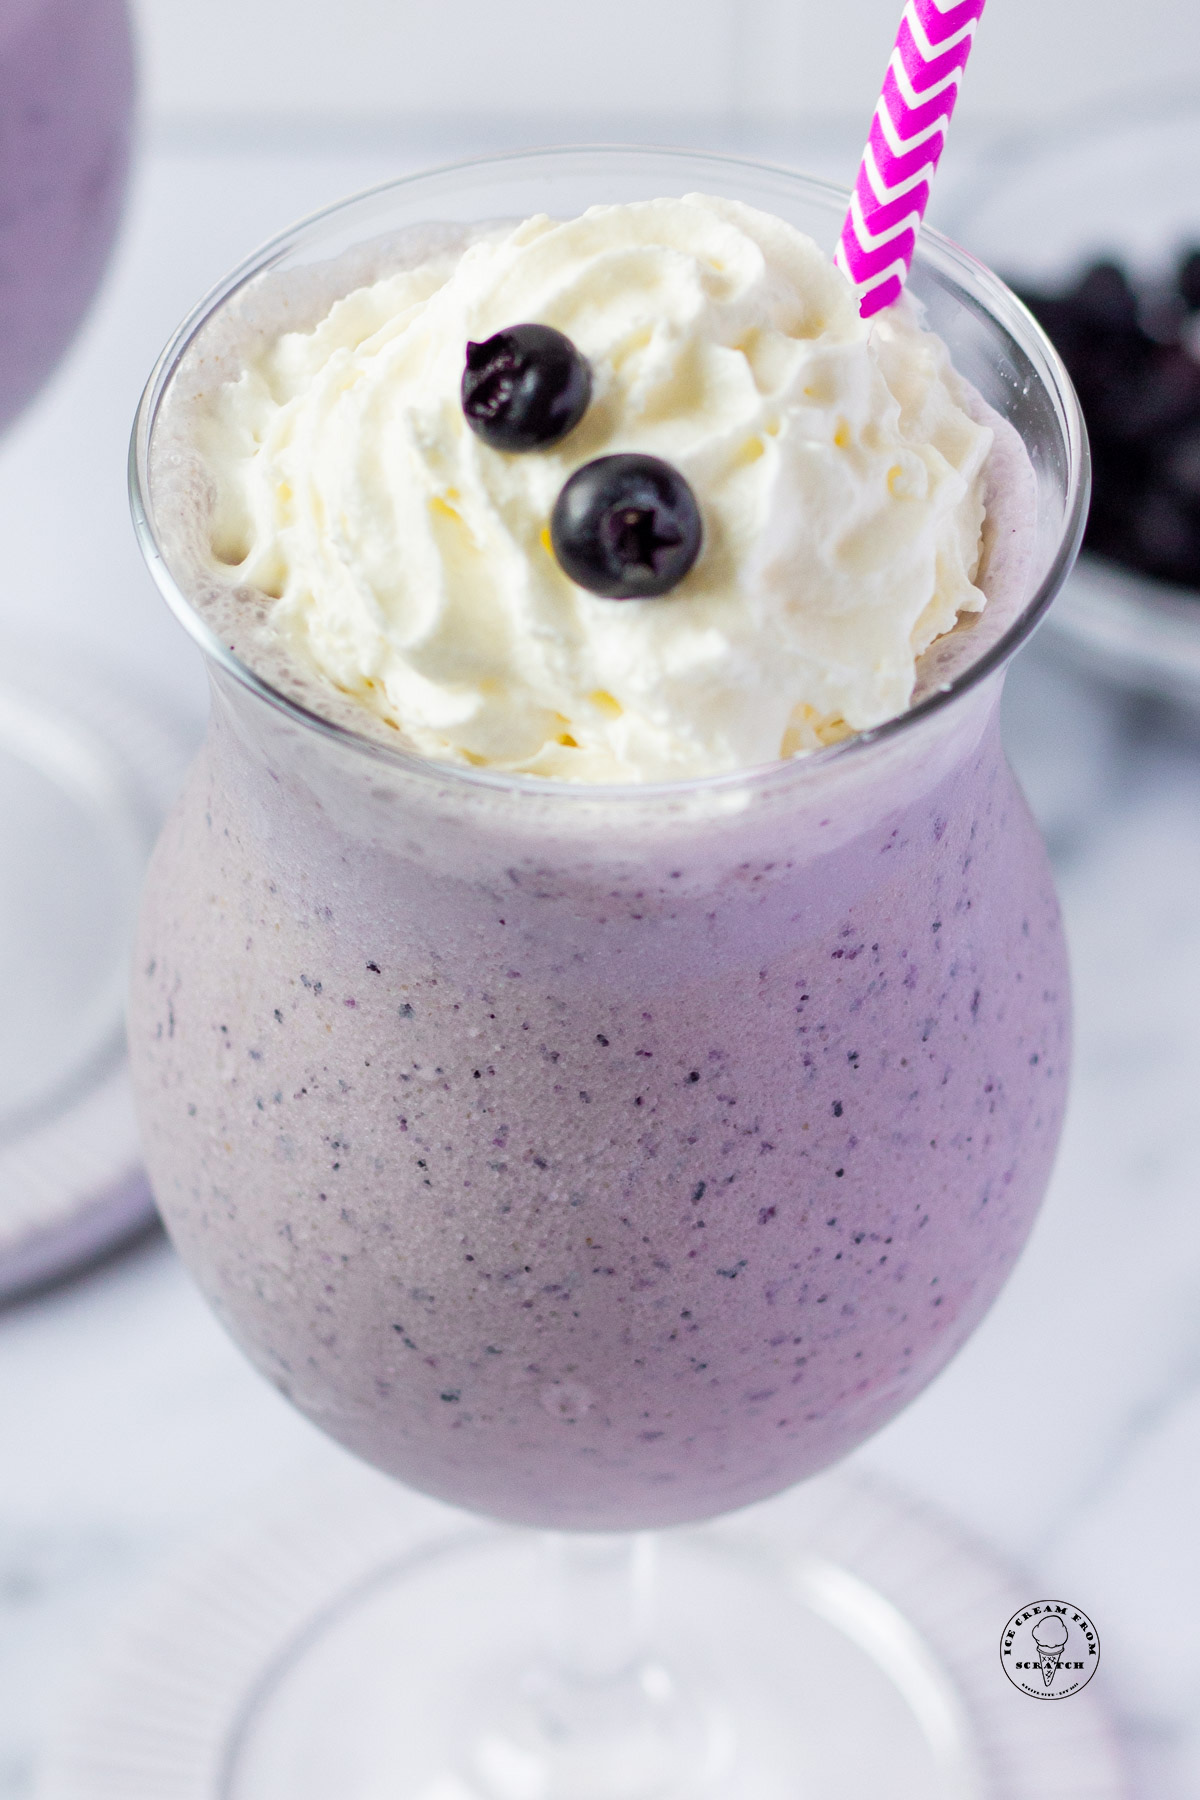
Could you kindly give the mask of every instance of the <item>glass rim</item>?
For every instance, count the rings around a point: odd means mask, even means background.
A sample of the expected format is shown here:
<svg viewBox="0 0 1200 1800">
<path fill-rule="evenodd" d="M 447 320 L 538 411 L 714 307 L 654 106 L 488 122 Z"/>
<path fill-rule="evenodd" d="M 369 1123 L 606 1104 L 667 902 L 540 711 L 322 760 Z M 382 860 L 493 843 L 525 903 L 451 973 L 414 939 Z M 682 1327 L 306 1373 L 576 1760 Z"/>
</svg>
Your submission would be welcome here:
<svg viewBox="0 0 1200 1800">
<path fill-rule="evenodd" d="M 771 788 L 900 736 L 941 712 L 1003 667 L 1039 625 L 1076 558 L 1086 521 L 1091 476 L 1086 431 L 1073 386 L 1057 350 L 1027 308 L 991 269 L 928 224 L 920 227 L 916 258 L 949 276 L 954 286 L 974 293 L 1027 354 L 1053 402 L 1066 454 L 1065 516 L 1056 551 L 1041 581 L 1001 636 L 946 684 L 890 719 L 814 751 L 745 768 L 651 782 L 592 783 L 437 760 L 366 736 L 326 717 L 273 686 L 228 647 L 183 592 L 170 569 L 155 531 L 150 494 L 150 448 L 159 407 L 189 344 L 213 313 L 252 280 L 270 270 L 330 221 L 367 201 L 441 178 L 559 158 L 606 155 L 615 159 L 660 158 L 680 164 L 710 164 L 796 183 L 816 200 L 846 208 L 851 194 L 837 184 L 758 159 L 684 148 L 629 144 L 580 144 L 525 149 L 458 160 L 378 183 L 308 214 L 257 248 L 202 297 L 171 336 L 150 373 L 135 416 L 128 456 L 129 499 L 135 534 L 146 566 L 174 616 L 213 666 L 281 715 L 359 755 L 422 780 L 555 799 L 645 802 L 745 787 Z"/>
</svg>

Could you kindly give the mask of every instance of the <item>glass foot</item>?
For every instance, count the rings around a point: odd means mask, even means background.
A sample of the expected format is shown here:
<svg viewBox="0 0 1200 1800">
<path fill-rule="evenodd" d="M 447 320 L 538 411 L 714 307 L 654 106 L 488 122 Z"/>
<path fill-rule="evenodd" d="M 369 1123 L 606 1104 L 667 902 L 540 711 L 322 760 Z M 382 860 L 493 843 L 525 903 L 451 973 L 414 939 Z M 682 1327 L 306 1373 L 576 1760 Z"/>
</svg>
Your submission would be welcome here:
<svg viewBox="0 0 1200 1800">
<path fill-rule="evenodd" d="M 496 1535 L 411 1559 L 379 1574 L 328 1614 L 272 1672 L 248 1704 L 227 1759 L 225 1800 L 492 1800 L 791 1800 L 794 1795 L 849 1800 L 885 1793 L 893 1800 L 965 1800 L 985 1792 L 954 1693 L 885 1600 L 843 1572 L 805 1561 L 782 1570 L 773 1559 L 719 1538 L 678 1534 L 661 1543 L 657 1621 L 642 1659 L 608 1679 L 564 1683 L 542 1664 L 537 1626 L 539 1561 L 531 1539 Z"/>
<path fill-rule="evenodd" d="M 1102 1677 L 1057 1707 L 1034 1706 L 1006 1680 L 998 1652 L 1003 1623 L 1028 1595 L 948 1525 L 873 1483 L 838 1472 L 712 1528 L 665 1534 L 652 1583 L 635 1558 L 632 1632 L 616 1539 L 555 1539 L 564 1555 L 593 1557 L 587 1604 L 548 1618 L 543 1598 L 554 1589 L 535 1535 L 477 1528 L 452 1512 L 346 1467 L 247 1524 L 162 1587 L 116 1642 L 85 1703 L 49 1759 L 37 1800 L 1125 1800 L 1127 1791 L 1102 1701 Z"/>
</svg>

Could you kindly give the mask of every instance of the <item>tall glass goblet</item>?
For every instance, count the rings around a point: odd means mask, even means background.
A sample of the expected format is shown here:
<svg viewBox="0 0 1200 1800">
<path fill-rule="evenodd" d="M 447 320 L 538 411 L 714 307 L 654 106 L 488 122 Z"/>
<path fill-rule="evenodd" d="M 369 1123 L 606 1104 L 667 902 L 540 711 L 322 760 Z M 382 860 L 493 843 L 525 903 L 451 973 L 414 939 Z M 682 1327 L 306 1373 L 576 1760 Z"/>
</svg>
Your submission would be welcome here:
<svg viewBox="0 0 1200 1800">
<path fill-rule="evenodd" d="M 137 766 L 148 740 L 157 752 L 163 735 L 68 642 L 54 607 L 25 583 L 14 593 L 10 567 L 0 583 L 0 834 L 8 849 L 0 877 L 0 986 L 6 998 L 0 1023 L 0 1300 L 84 1259 L 151 1216 L 144 1182 L 140 1177 L 122 1066 L 122 1018 L 131 920 L 158 810 Z M 45 384 L 76 336 L 110 255 L 126 190 L 134 93 L 133 49 L 126 0 L 5 0 L 0 7 L 0 434 L 6 433 Z"/>
<path fill-rule="evenodd" d="M 651 1549 L 647 1529 L 703 1519 L 770 1495 L 839 1459 L 912 1399 L 970 1334 L 1013 1266 L 1043 1193 L 1057 1139 L 1067 1076 L 1068 998 L 1060 922 L 1044 852 L 998 743 L 996 708 L 1004 666 L 1062 584 L 1081 533 L 1087 458 L 1070 384 L 1036 325 L 993 276 L 931 232 L 924 240 L 913 283 L 963 375 L 1022 438 L 1032 470 L 1020 591 L 997 599 L 903 718 L 812 756 L 739 774 L 652 786 L 595 788 L 422 762 L 316 714 L 296 672 L 265 679 L 221 637 L 185 545 L 195 506 L 187 449 L 165 424 L 175 395 L 232 363 L 229 328 L 261 334 L 285 294 L 290 322 L 403 251 L 405 228 L 705 190 L 765 207 L 833 245 L 846 197 L 794 174 L 684 153 L 579 150 L 501 159 L 400 182 L 334 209 L 268 247 L 204 303 L 171 342 L 147 390 L 134 437 L 134 518 L 163 593 L 207 656 L 214 701 L 209 739 L 156 854 L 144 902 L 130 1031 L 148 1165 L 171 1235 L 220 1319 L 265 1375 L 329 1434 L 401 1481 L 489 1517 L 550 1530 L 541 1649 L 531 1642 L 524 1539 L 470 1554 L 456 1578 L 476 1596 L 471 1634 L 492 1649 L 491 1680 L 469 1647 L 431 1648 L 437 1580 L 391 1616 L 395 1637 L 464 1709 L 452 1733 L 434 1709 L 406 1725 L 404 1777 L 386 1792 L 550 1799 L 791 1792 L 790 1720 L 747 1724 L 745 1674 L 763 1591 L 664 1548 L 664 1602 L 651 1617 Z M 248 1796 L 382 1792 L 360 1761 L 368 1729 L 353 1691 L 387 1716 L 397 1683 L 368 1676 L 379 1631 L 355 1643 L 354 1608 L 339 1617 L 335 1705 L 314 1684 L 285 1770 L 246 1724 L 226 1791 Z M 871 1724 L 852 1682 L 834 1733 L 844 1746 Z M 289 1659 L 289 1681 L 320 1665 L 319 1634 Z M 1010 545 L 992 536 L 987 553 L 997 582 Z"/>
<path fill-rule="evenodd" d="M 43 385 L 72 341 L 101 276 L 118 223 L 127 173 L 133 80 L 130 28 L 124 0 L 7 0 L 0 22 L 0 431 L 4 430 Z"/>
</svg>

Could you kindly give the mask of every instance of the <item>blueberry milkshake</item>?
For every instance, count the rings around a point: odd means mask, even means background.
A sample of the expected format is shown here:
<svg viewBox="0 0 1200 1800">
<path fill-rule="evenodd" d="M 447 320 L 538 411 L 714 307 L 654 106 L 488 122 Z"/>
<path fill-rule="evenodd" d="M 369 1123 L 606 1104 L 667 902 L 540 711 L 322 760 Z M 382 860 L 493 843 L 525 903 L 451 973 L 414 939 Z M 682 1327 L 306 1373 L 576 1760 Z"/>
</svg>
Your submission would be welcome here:
<svg viewBox="0 0 1200 1800">
<path fill-rule="evenodd" d="M 72 337 L 99 278 L 116 227 L 128 158 L 128 134 L 132 92 L 132 55 L 124 0 L 7 0 L 0 16 L 0 430 L 10 421 L 40 387 Z"/>
<path fill-rule="evenodd" d="M 1043 1192 L 1059 1131 L 1067 1070 L 1067 989 L 1060 923 L 1043 851 L 998 745 L 998 675 L 972 682 L 970 668 L 1020 612 L 1029 592 L 1031 474 L 1015 434 L 978 402 L 907 304 L 866 328 L 829 260 L 790 225 L 731 199 L 691 196 L 441 234 L 369 248 L 327 294 L 312 267 L 239 290 L 188 340 L 156 418 L 147 474 L 156 545 L 215 664 L 210 738 L 155 855 L 137 947 L 130 1034 L 148 1164 L 172 1237 L 227 1328 L 271 1381 L 328 1433 L 403 1481 L 479 1512 L 540 1525 L 613 1530 L 707 1517 L 772 1493 L 842 1456 L 917 1394 L 976 1326 L 1017 1257 Z"/>
</svg>

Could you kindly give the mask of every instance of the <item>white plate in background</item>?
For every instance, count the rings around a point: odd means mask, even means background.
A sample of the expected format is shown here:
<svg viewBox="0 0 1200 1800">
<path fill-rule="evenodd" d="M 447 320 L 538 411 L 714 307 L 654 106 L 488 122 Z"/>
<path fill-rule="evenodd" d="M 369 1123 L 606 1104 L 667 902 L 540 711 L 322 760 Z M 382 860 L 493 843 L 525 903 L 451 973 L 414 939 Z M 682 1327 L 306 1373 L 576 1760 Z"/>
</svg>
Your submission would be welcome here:
<svg viewBox="0 0 1200 1800">
<path fill-rule="evenodd" d="M 116 679 L 57 654 L 0 639 L 0 1148 L 0 1301 L 68 1272 L 150 1223 L 154 1207 L 141 1167 L 125 1062 L 123 1017 L 129 947 L 141 878 L 161 820 L 180 782 L 190 745 Z"/>
</svg>

